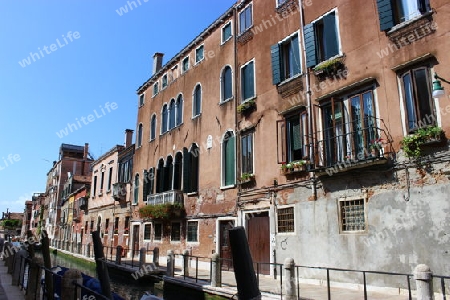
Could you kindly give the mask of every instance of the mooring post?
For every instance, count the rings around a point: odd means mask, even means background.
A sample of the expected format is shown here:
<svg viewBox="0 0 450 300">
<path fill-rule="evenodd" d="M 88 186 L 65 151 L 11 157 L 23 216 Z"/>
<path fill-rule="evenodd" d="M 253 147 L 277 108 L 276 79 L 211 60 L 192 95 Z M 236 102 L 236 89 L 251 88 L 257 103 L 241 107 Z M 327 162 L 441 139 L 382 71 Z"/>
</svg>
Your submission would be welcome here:
<svg viewBox="0 0 450 300">
<path fill-rule="evenodd" d="M 211 272 L 212 276 L 211 281 L 211 286 L 214 287 L 221 287 L 221 267 L 220 258 L 219 254 L 216 253 L 212 255 L 211 262 L 212 266 L 211 267 Z"/>
<path fill-rule="evenodd" d="M 99 279 L 102 292 L 102 295 L 110 299 L 114 299 L 112 297 L 110 286 L 110 280 L 108 271 L 104 256 L 103 250 L 103 246 L 101 240 L 99 231 L 92 231 L 92 235 L 94 246 L 94 255 L 96 263 L 96 267 L 98 279 Z"/>
<path fill-rule="evenodd" d="M 174 254 L 173 250 L 168 250 L 167 255 L 167 268 L 166 275 L 169 277 L 174 277 L 175 261 Z"/>
<path fill-rule="evenodd" d="M 74 284 L 75 281 L 78 285 L 82 285 L 83 284 L 83 280 L 82 275 L 80 270 L 76 269 L 70 269 L 66 271 L 62 277 L 61 286 L 61 299 L 81 299 L 81 288 Z"/>
<path fill-rule="evenodd" d="M 25 260 L 28 256 L 28 251 L 24 249 L 20 249 L 14 256 L 12 283 L 12 285 L 18 286 L 20 282 L 20 278 L 24 276 L 25 275 L 20 273 L 25 271 Z"/>
<path fill-rule="evenodd" d="M 153 262 L 157 268 L 158 266 L 159 268 L 159 248 L 157 247 L 156 246 L 153 250 Z"/>
<path fill-rule="evenodd" d="M 139 264 L 139 268 L 141 268 L 145 265 L 146 261 L 146 255 L 147 249 L 144 247 L 143 246 L 140 250 Z"/>
<path fill-rule="evenodd" d="M 284 262 L 285 278 L 284 283 L 285 281 L 285 288 L 286 292 L 284 293 L 286 294 L 284 299 L 289 300 L 293 300 L 297 299 L 296 291 L 295 276 L 295 266 L 294 259 L 292 258 L 286 258 Z"/>
<path fill-rule="evenodd" d="M 238 226 L 229 230 L 229 241 L 231 247 L 234 271 L 237 285 L 239 299 L 243 299 L 254 300 L 261 299 L 261 294 L 259 290 L 255 272 L 244 227 Z"/>
<path fill-rule="evenodd" d="M 123 247 L 120 245 L 118 245 L 116 249 L 116 258 L 115 263 L 119 265 L 121 264 L 121 262 Z"/>
<path fill-rule="evenodd" d="M 430 300 L 434 299 L 433 294 L 432 273 L 430 269 L 431 268 L 424 264 L 421 264 L 417 265 L 414 271 L 414 278 L 416 282 L 417 298 L 417 300 Z"/>
<path fill-rule="evenodd" d="M 189 250 L 185 249 L 187 250 L 184 250 L 182 256 L 183 254 L 183 268 L 182 266 L 183 272 L 183 276 L 185 277 L 189 277 Z"/>
<path fill-rule="evenodd" d="M 25 300 L 35 300 L 36 295 L 40 289 L 41 275 L 41 271 L 40 266 L 43 265 L 43 259 L 38 257 L 33 257 L 32 260 L 29 265 L 28 278 Z"/>
<path fill-rule="evenodd" d="M 49 246 L 49 240 L 47 232 L 43 229 L 41 239 L 42 249 L 42 253 L 44 261 L 44 265 L 46 269 L 51 269 L 50 251 Z M 54 299 L 53 279 L 53 275 L 49 272 L 45 270 L 45 284 L 47 293 L 46 295 L 47 299 L 52 300 Z"/>
</svg>

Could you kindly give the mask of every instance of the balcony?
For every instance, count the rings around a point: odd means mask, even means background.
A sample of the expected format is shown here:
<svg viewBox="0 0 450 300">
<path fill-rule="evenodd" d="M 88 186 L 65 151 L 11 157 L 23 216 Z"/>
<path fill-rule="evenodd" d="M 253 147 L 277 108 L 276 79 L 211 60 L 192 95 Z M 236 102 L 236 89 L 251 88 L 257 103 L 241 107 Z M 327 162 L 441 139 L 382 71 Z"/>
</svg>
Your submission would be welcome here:
<svg viewBox="0 0 450 300">
<path fill-rule="evenodd" d="M 326 175 L 331 175 L 356 169 L 368 167 L 373 167 L 377 165 L 386 164 L 389 160 L 389 155 L 393 152 L 392 143 L 392 139 L 388 131 L 384 129 L 384 125 L 383 120 L 371 117 L 365 117 L 364 120 L 345 123 L 333 122 L 332 126 L 315 133 L 317 140 L 314 144 L 315 156 L 311 171 L 316 173 L 317 176 Z"/>
<path fill-rule="evenodd" d="M 126 183 L 120 182 L 113 184 L 113 198 L 117 201 L 121 201 L 126 199 L 127 190 L 126 189 Z"/>
<path fill-rule="evenodd" d="M 183 205 L 184 200 L 184 196 L 182 191 L 177 190 L 174 190 L 170 191 L 156 194 L 150 195 L 147 196 L 147 205 L 169 204 L 179 204 Z"/>
</svg>

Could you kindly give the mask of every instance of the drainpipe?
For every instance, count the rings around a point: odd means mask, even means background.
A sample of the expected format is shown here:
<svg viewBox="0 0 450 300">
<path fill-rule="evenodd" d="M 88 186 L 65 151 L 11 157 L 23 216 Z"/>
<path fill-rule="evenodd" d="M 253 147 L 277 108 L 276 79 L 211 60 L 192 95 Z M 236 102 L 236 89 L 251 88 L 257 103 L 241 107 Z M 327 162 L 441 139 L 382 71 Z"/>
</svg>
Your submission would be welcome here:
<svg viewBox="0 0 450 300">
<path fill-rule="evenodd" d="M 310 74 L 306 66 L 307 57 L 306 56 L 306 49 L 304 35 L 304 25 L 305 27 L 304 14 L 303 1 L 299 0 L 300 24 L 300 30 L 303 54 L 304 58 L 305 66 L 305 73 L 306 93 L 308 113 L 309 116 L 308 121 L 310 145 L 309 149 L 310 151 L 310 162 L 314 162 L 315 157 L 314 148 L 314 140 L 313 129 L 314 131 L 313 122 L 314 115 L 311 95 Z M 317 199 L 316 182 L 315 174 L 312 172 L 310 172 L 310 178 L 312 182 L 312 195 L 315 201 Z"/>
<path fill-rule="evenodd" d="M 236 19 L 237 13 L 236 3 L 233 7 L 233 19 L 234 33 L 233 40 L 234 46 L 233 44 L 234 54 L 234 72 L 235 76 L 233 76 L 234 80 L 234 87 L 233 85 L 234 93 L 234 125 L 236 133 L 235 136 L 236 140 L 235 145 L 236 149 L 235 154 L 236 152 L 236 169 L 235 176 L 240 173 L 240 166 L 238 159 L 240 152 L 238 154 L 238 149 L 240 149 L 240 138 L 238 138 L 239 127 L 238 124 L 237 103 L 239 98 L 237 94 L 238 92 L 237 84 L 238 82 L 237 78 L 238 72 L 237 49 L 237 33 L 238 28 Z M 240 195 L 241 191 L 241 185 L 238 186 L 238 191 L 236 199 L 236 205 L 235 209 L 236 213 L 236 218 L 238 215 L 238 207 L 239 201 L 241 197 Z M 240 224 L 243 225 L 245 224 Z"/>
</svg>

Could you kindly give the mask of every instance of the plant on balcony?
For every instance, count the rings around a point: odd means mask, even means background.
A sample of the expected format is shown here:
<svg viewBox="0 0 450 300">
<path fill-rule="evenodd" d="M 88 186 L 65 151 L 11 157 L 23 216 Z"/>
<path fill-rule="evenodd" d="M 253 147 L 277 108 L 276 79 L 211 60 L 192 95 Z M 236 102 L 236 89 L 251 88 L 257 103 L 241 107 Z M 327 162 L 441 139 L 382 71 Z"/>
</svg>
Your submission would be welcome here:
<svg viewBox="0 0 450 300">
<path fill-rule="evenodd" d="M 287 163 L 282 163 L 281 168 L 282 173 L 285 174 L 289 174 L 298 171 L 302 171 L 306 170 L 306 166 L 307 162 L 306 160 L 297 160 Z"/>
<path fill-rule="evenodd" d="M 369 149 L 371 153 L 372 156 L 377 157 L 380 155 L 380 152 L 383 146 L 384 142 L 382 138 L 377 138 L 373 140 L 372 140 L 369 145 Z"/>
<path fill-rule="evenodd" d="M 243 183 L 249 182 L 255 179 L 255 175 L 251 173 L 242 173 L 241 177 L 239 179 L 240 182 Z"/>
<path fill-rule="evenodd" d="M 325 61 L 315 66 L 313 70 L 314 70 L 315 75 L 331 76 L 337 73 L 337 71 L 343 69 L 344 67 L 343 58 L 341 57 L 337 57 Z"/>
<path fill-rule="evenodd" d="M 171 204 L 167 203 L 165 204 L 147 205 L 140 208 L 139 211 L 141 218 L 162 219 L 169 219 L 172 217 L 181 216 L 185 211 L 184 207 L 180 203 Z"/>
<path fill-rule="evenodd" d="M 243 113 L 244 113 L 255 107 L 256 107 L 256 103 L 254 99 L 251 99 L 244 102 L 237 106 L 237 112 L 242 114 Z"/>
<path fill-rule="evenodd" d="M 424 145 L 429 143 L 440 142 L 444 136 L 444 131 L 440 127 L 436 126 L 430 126 L 428 127 L 424 127 L 420 128 L 413 134 L 404 137 L 401 142 L 402 148 L 408 158 L 412 158 L 416 159 L 422 156 L 422 149 Z"/>
</svg>

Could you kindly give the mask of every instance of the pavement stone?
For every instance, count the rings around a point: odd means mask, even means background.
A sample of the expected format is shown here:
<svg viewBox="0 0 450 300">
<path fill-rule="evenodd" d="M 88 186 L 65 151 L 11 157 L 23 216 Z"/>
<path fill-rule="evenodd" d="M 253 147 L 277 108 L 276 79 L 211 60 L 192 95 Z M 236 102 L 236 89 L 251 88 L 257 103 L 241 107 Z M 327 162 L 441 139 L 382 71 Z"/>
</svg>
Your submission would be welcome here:
<svg viewBox="0 0 450 300">
<path fill-rule="evenodd" d="M 11 284 L 12 278 L 11 274 L 7 274 L 7 268 L 4 264 L 4 261 L 0 261 L 0 300 L 20 300 L 25 299 L 25 295 L 23 290 L 21 290 L 18 286 L 14 286 Z"/>
</svg>

